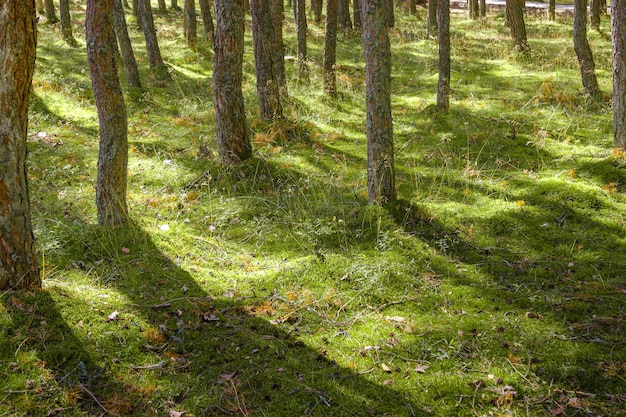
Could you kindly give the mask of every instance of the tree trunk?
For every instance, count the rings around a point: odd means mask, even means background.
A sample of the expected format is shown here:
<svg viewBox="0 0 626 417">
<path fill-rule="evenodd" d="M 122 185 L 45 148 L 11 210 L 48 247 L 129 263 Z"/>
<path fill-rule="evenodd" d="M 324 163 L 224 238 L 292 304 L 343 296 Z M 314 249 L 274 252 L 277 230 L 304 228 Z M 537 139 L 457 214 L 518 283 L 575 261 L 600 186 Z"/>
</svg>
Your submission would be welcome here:
<svg viewBox="0 0 626 417">
<path fill-rule="evenodd" d="M 128 87 L 135 88 L 141 88 L 141 84 L 136 61 L 132 47 L 132 44 L 129 35 L 124 12 L 121 0 L 114 0 L 114 27 L 124 65 L 126 77 L 126 83 Z"/>
<path fill-rule="evenodd" d="M 27 150 L 28 106 L 35 63 L 36 37 L 37 35 L 35 1 L 0 0 L 0 60 L 3 64 L 0 73 L 0 139 L 0 290 L 19 288 L 41 287 L 41 281 L 38 269 L 32 226 L 26 164 Z"/>
<path fill-rule="evenodd" d="M 324 93 L 332 97 L 336 97 L 336 74 L 335 70 L 336 56 L 336 40 L 338 4 L 336 0 L 327 0 L 324 53 L 323 64 Z"/>
<path fill-rule="evenodd" d="M 601 94 L 597 80 L 592 52 L 587 39 L 587 0 L 574 0 L 574 23 L 573 34 L 574 48 L 579 62 L 584 90 L 586 95 L 593 97 L 599 97 Z"/>
<path fill-rule="evenodd" d="M 85 22 L 85 30 L 88 58 L 95 101 L 98 112 L 100 140 L 96 194 L 96 202 L 99 224 L 106 226 L 128 224 L 128 212 L 126 200 L 128 151 L 127 132 L 127 118 L 124 100 L 112 49 L 114 36 L 113 27 L 113 0 L 88 0 Z"/>
<path fill-rule="evenodd" d="M 433 38 L 437 36 L 438 28 L 437 9 L 438 11 L 438 0 L 428 0 L 428 21 L 427 32 L 428 36 Z"/>
<path fill-rule="evenodd" d="M 215 0 L 216 29 L 214 44 L 214 66 L 213 77 L 214 105 L 218 151 L 223 163 L 228 164 L 238 163 L 251 157 L 252 151 L 247 129 L 242 88 L 243 57 L 244 47 L 244 29 L 245 17 L 243 7 L 243 0 Z"/>
<path fill-rule="evenodd" d="M 549 0 L 548 12 L 549 16 L 549 21 L 555 21 L 555 20 L 556 0 Z"/>
<path fill-rule="evenodd" d="M 165 12 L 166 10 L 166 5 L 165 0 L 158 0 L 158 8 L 159 12 Z"/>
<path fill-rule="evenodd" d="M 394 0 L 387 0 L 386 8 L 387 18 L 387 24 L 388 28 L 393 28 L 395 25 L 395 9 Z"/>
<path fill-rule="evenodd" d="M 591 0 L 591 10 L 590 23 L 591 29 L 598 31 L 600 30 L 601 13 L 602 7 L 602 0 Z"/>
<path fill-rule="evenodd" d="M 54 1 L 52 0 L 44 0 L 45 10 L 45 14 L 47 19 L 47 23 L 52 24 L 59 22 L 55 12 Z"/>
<path fill-rule="evenodd" d="M 171 79 L 161 54 L 154 24 L 153 16 L 150 4 L 150 0 L 139 0 L 139 7 L 143 31 L 146 43 L 146 47 L 153 76 L 160 81 L 166 81 Z"/>
<path fill-rule="evenodd" d="M 178 5 L 178 1 L 176 0 L 171 0 L 171 4 L 170 8 L 175 11 L 180 11 L 180 7 Z"/>
<path fill-rule="evenodd" d="M 450 7 L 449 0 L 439 0 L 438 9 L 438 13 L 439 27 L 438 31 L 439 49 L 439 73 L 437 93 L 437 107 L 442 110 L 448 110 L 449 108 L 451 62 L 450 39 Z"/>
<path fill-rule="evenodd" d="M 341 27 L 344 34 L 347 34 L 352 28 L 352 23 L 350 17 L 349 4 L 349 0 L 338 0 L 338 21 Z"/>
<path fill-rule="evenodd" d="M 61 29 L 63 37 L 67 44 L 71 47 L 77 47 L 78 44 L 73 35 L 72 29 L 72 25 L 70 13 L 70 9 L 69 0 L 59 0 L 60 8 L 59 6 L 60 14 L 60 19 Z"/>
<path fill-rule="evenodd" d="M 209 0 L 199 0 L 205 36 L 206 41 L 213 46 L 213 40 L 215 29 L 211 12 L 211 6 Z"/>
<path fill-rule="evenodd" d="M 614 146 L 619 148 L 626 149 L 626 0 L 611 0 L 612 32 L 613 58 L 613 101 L 614 123 Z"/>
<path fill-rule="evenodd" d="M 36 6 L 38 15 L 39 14 L 44 15 L 45 13 L 44 3 L 43 0 L 36 0 Z"/>
<path fill-rule="evenodd" d="M 276 66 L 275 68 L 276 58 L 275 25 L 270 4 L 270 0 L 251 0 L 250 4 L 252 20 L 252 29 L 257 81 L 257 92 L 260 109 L 260 114 L 263 119 L 267 121 L 273 120 L 282 116 L 282 108 L 280 98 L 280 86 Z"/>
<path fill-rule="evenodd" d="M 197 25 L 195 7 L 195 0 L 184 0 L 184 31 L 187 45 L 189 49 L 196 50 L 197 48 Z"/>
<path fill-rule="evenodd" d="M 274 29 L 273 40 L 274 46 L 272 50 L 274 52 L 273 57 L 273 64 L 275 73 L 275 77 L 278 84 L 280 94 L 286 95 L 287 90 L 284 55 L 283 27 L 284 17 L 284 5 L 283 0 L 264 0 L 269 3 L 272 26 Z"/>
<path fill-rule="evenodd" d="M 479 18 L 480 14 L 479 5 L 479 1 L 477 0 L 468 0 L 468 10 L 470 19 L 475 20 Z"/>
<path fill-rule="evenodd" d="M 138 22 L 138 25 L 141 26 L 141 24 L 139 21 L 139 15 L 140 17 L 139 8 L 139 0 L 132 0 L 132 10 L 131 12 L 133 16 L 137 18 Z"/>
<path fill-rule="evenodd" d="M 482 19 L 484 19 L 486 16 L 487 9 L 486 0 L 481 0 L 479 1 L 480 17 Z"/>
<path fill-rule="evenodd" d="M 314 20 L 316 24 L 320 24 L 321 22 L 322 11 L 323 5 L 323 0 L 311 0 L 311 8 L 313 12 L 314 16 Z"/>
<path fill-rule="evenodd" d="M 514 42 L 515 49 L 520 53 L 526 55 L 530 53 L 530 47 L 527 40 L 523 11 L 524 0 L 506 0 L 506 13 L 507 21 L 510 27 L 511 35 Z"/>
<path fill-rule="evenodd" d="M 410 0 L 408 1 L 409 5 L 409 14 L 411 15 L 415 15 L 417 14 L 416 1 L 417 0 Z"/>
<path fill-rule="evenodd" d="M 309 82 L 309 73 L 307 59 L 307 31 L 306 8 L 306 0 L 296 0 L 296 15 L 297 37 L 298 65 L 298 79 L 302 82 Z"/>
<path fill-rule="evenodd" d="M 385 204 L 396 200 L 394 165 L 393 129 L 391 114 L 390 84 L 391 80 L 391 58 L 390 43 L 388 35 L 388 3 L 384 0 L 362 0 L 362 36 L 366 67 L 366 126 L 368 165 L 368 199 L 369 203 Z"/>
<path fill-rule="evenodd" d="M 124 8 L 130 9 L 130 5 L 128 1 L 129 0 L 124 0 L 122 1 L 123 7 Z"/>
<path fill-rule="evenodd" d="M 360 28 L 361 26 L 361 0 L 353 0 L 353 18 L 354 28 Z"/>
</svg>

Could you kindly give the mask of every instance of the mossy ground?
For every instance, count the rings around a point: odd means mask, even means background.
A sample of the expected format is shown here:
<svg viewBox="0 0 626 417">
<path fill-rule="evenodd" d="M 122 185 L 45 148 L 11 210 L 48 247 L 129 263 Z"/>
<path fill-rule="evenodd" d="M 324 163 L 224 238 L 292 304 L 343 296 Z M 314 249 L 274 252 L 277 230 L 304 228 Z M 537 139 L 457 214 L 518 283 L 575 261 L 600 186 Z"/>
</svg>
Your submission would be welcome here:
<svg viewBox="0 0 626 417">
<path fill-rule="evenodd" d="M 95 225 L 94 188 L 97 162 L 98 128 L 84 48 L 70 49 L 63 43 L 59 28 L 41 24 L 30 128 L 30 181 L 34 223 L 44 282 L 42 291 L 2 293 L 0 308 L 0 415 L 222 416 L 354 415 L 405 416 L 612 416 L 624 414 L 626 385 L 624 308 L 626 297 L 625 156 L 612 148 L 610 102 L 590 102 L 581 95 L 579 71 L 571 43 L 571 21 L 562 16 L 556 23 L 533 17 L 527 23 L 533 57 L 525 60 L 514 55 L 502 14 L 491 14 L 484 25 L 453 14 L 451 112 L 443 115 L 434 109 L 437 74 L 436 42 L 426 38 L 423 8 L 416 19 L 397 8 L 397 28 L 392 30 L 394 122 L 399 203 L 385 209 L 367 205 L 364 94 L 364 67 L 358 33 L 339 37 L 338 100 L 324 98 L 320 78 L 324 29 L 309 22 L 310 85 L 295 82 L 295 62 L 287 60 L 289 96 L 283 121 L 268 125 L 259 121 L 249 26 L 246 41 L 244 92 L 255 151 L 254 159 L 234 168 L 220 165 L 215 147 L 211 91 L 212 48 L 201 42 L 197 53 L 184 48 L 181 13 L 156 14 L 162 51 L 175 82 L 164 86 L 151 78 L 141 36 L 132 18 L 129 22 L 146 92 L 127 94 L 130 145 L 129 202 L 133 224 L 128 229 L 106 229 Z M 610 47 L 606 17 L 602 33 L 589 32 L 602 90 L 610 92 Z M 295 57 L 295 32 L 289 8 L 285 31 L 287 54 Z M 74 31 L 80 40 L 84 9 L 74 6 Z"/>
</svg>

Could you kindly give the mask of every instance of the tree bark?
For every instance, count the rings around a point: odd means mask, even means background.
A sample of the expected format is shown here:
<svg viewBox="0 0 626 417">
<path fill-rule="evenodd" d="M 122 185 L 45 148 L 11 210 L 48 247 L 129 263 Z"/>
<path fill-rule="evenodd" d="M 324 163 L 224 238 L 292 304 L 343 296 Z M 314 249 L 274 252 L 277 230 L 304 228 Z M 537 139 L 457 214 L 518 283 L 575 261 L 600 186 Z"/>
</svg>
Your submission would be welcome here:
<svg viewBox="0 0 626 417">
<path fill-rule="evenodd" d="M 69 0 L 59 0 L 60 21 L 63 37 L 67 44 L 71 47 L 77 47 L 78 44 L 73 35 L 72 29 L 72 25 L 71 21 Z"/>
<path fill-rule="evenodd" d="M 205 35 L 205 39 L 209 44 L 213 45 L 213 41 L 215 29 L 211 12 L 211 6 L 209 0 L 199 0 L 199 2 Z"/>
<path fill-rule="evenodd" d="M 602 7 L 602 0 L 591 0 L 591 6 L 590 25 L 591 29 L 598 31 L 600 30 L 601 15 Z"/>
<path fill-rule="evenodd" d="M 166 81 L 171 79 L 166 66 L 162 58 L 159 46 L 151 8 L 150 4 L 150 0 L 139 0 L 139 8 L 148 57 L 153 76 L 160 81 Z"/>
<path fill-rule="evenodd" d="M 324 53 L 323 64 L 323 72 L 324 90 L 325 94 L 332 97 L 336 97 L 336 74 L 335 70 L 336 56 L 336 40 L 338 4 L 336 0 L 327 0 Z"/>
<path fill-rule="evenodd" d="M 323 0 L 311 0 L 311 8 L 313 12 L 314 16 L 314 20 L 316 24 L 320 24 L 321 23 L 321 19 L 323 6 Z"/>
<path fill-rule="evenodd" d="M 479 5 L 479 1 L 477 0 L 468 0 L 468 10 L 470 19 L 475 20 L 479 18 L 480 14 Z"/>
<path fill-rule="evenodd" d="M 341 27 L 344 34 L 348 33 L 352 28 L 352 23 L 350 17 L 349 4 L 349 0 L 338 0 L 338 21 Z"/>
<path fill-rule="evenodd" d="M 107 226 L 127 224 L 129 219 L 126 198 L 128 153 L 127 130 L 127 118 L 125 105 L 112 48 L 114 36 L 113 27 L 113 0 L 88 0 L 85 22 L 85 28 L 87 51 L 94 96 L 98 112 L 100 140 L 96 194 L 96 203 L 98 215 L 98 224 Z"/>
<path fill-rule="evenodd" d="M 302 82 L 309 82 L 309 73 L 307 59 L 307 31 L 306 8 L 306 0 L 296 0 L 296 15 L 297 37 L 298 65 L 298 79 Z"/>
<path fill-rule="evenodd" d="M 124 65 L 126 77 L 126 83 L 128 87 L 137 88 L 141 88 L 141 84 L 136 61 L 132 47 L 132 44 L 129 35 L 124 12 L 121 0 L 114 0 L 114 10 L 113 14 L 114 18 L 114 27 L 122 58 Z"/>
<path fill-rule="evenodd" d="M 386 8 L 387 18 L 387 24 L 388 28 L 392 28 L 395 27 L 395 9 L 394 0 L 387 0 Z"/>
<path fill-rule="evenodd" d="M 193 50 L 197 50 L 197 24 L 195 8 L 195 0 L 184 0 L 184 30 L 186 41 L 187 47 Z"/>
<path fill-rule="evenodd" d="M 166 5 L 165 0 L 158 0 L 158 8 L 159 12 L 165 12 L 166 10 Z"/>
<path fill-rule="evenodd" d="M 417 0 L 410 0 L 408 1 L 409 7 L 409 14 L 411 15 L 415 15 L 417 14 L 416 1 Z"/>
<path fill-rule="evenodd" d="M 37 36 L 35 1 L 0 0 L 0 60 L 2 67 L 0 74 L 0 290 L 19 288 L 41 287 L 41 281 L 38 269 L 32 226 L 27 174 L 27 146 L 28 106 L 35 64 L 36 36 Z"/>
<path fill-rule="evenodd" d="M 216 29 L 214 47 L 214 66 L 213 77 L 214 103 L 218 151 L 223 163 L 230 164 L 238 163 L 251 157 L 252 151 L 247 129 L 242 88 L 243 57 L 244 47 L 244 27 L 245 17 L 243 7 L 243 0 L 215 0 Z"/>
<path fill-rule="evenodd" d="M 44 0 L 45 10 L 45 14 L 47 19 L 47 23 L 52 24 L 59 22 L 55 12 L 54 1 L 52 0 Z"/>
<path fill-rule="evenodd" d="M 43 0 L 36 0 L 36 5 L 37 13 L 42 15 L 46 14 L 45 13 L 44 3 Z"/>
<path fill-rule="evenodd" d="M 587 0 L 574 0 L 574 22 L 573 35 L 574 47 L 579 63 L 581 72 L 582 82 L 586 95 L 593 97 L 599 97 L 601 94 L 597 80 L 592 52 L 587 39 Z"/>
<path fill-rule="evenodd" d="M 361 26 L 361 0 L 353 0 L 353 18 L 354 28 L 360 28 Z"/>
<path fill-rule="evenodd" d="M 613 56 L 612 54 L 613 68 L 613 101 L 614 123 L 614 145 L 619 148 L 626 149 L 626 0 L 611 0 L 612 34 Z"/>
<path fill-rule="evenodd" d="M 180 7 L 178 5 L 178 1 L 176 0 L 171 0 L 171 4 L 170 8 L 173 10 L 178 11 L 180 11 Z"/>
<path fill-rule="evenodd" d="M 524 0 L 506 0 L 506 13 L 507 21 L 510 27 L 511 35 L 514 42 L 515 49 L 520 53 L 526 55 L 530 53 L 530 47 L 528 43 L 523 13 L 523 8 Z"/>
<path fill-rule="evenodd" d="M 437 36 L 438 28 L 437 9 L 438 11 L 438 0 L 428 0 L 428 17 L 427 32 L 428 36 L 433 38 Z"/>
<path fill-rule="evenodd" d="M 282 108 L 280 98 L 280 83 L 278 76 L 276 65 L 276 56 L 275 27 L 276 23 L 273 19 L 270 3 L 271 0 L 251 0 L 250 4 L 252 20 L 252 29 L 257 81 L 257 92 L 260 109 L 260 114 L 263 119 L 267 121 L 273 120 L 282 116 Z"/>
<path fill-rule="evenodd" d="M 438 13 L 439 27 L 438 31 L 439 49 L 439 73 L 437 93 L 437 107 L 442 110 L 447 111 L 449 108 L 451 61 L 450 57 L 451 53 L 450 48 L 450 5 L 449 0 L 439 0 L 438 9 Z"/>
<path fill-rule="evenodd" d="M 139 15 L 140 17 L 139 8 L 139 0 L 132 0 L 132 12 L 131 10 L 132 15 L 138 19 L 138 25 L 141 26 L 141 24 L 139 21 Z"/>
<path fill-rule="evenodd" d="M 484 19 L 486 16 L 487 9 L 486 0 L 480 0 L 479 3 L 479 9 L 480 18 L 484 20 Z"/>
<path fill-rule="evenodd" d="M 384 0 L 362 0 L 362 36 L 366 67 L 366 126 L 368 165 L 368 199 L 370 203 L 384 204 L 395 201 L 396 197 L 395 185 L 393 131 L 391 112 L 390 84 L 391 80 L 391 58 L 390 43 L 388 33 L 388 3 Z"/>
<path fill-rule="evenodd" d="M 275 71 L 275 77 L 278 84 L 280 95 L 286 95 L 287 91 L 286 77 L 284 57 L 283 25 L 284 19 L 284 5 L 283 0 L 265 0 L 270 2 L 269 3 L 272 25 L 274 29 L 273 40 L 274 45 L 273 52 L 273 63 Z"/>
<path fill-rule="evenodd" d="M 555 20 L 556 0 L 549 0 L 548 13 L 549 17 L 549 21 L 555 21 Z"/>
</svg>

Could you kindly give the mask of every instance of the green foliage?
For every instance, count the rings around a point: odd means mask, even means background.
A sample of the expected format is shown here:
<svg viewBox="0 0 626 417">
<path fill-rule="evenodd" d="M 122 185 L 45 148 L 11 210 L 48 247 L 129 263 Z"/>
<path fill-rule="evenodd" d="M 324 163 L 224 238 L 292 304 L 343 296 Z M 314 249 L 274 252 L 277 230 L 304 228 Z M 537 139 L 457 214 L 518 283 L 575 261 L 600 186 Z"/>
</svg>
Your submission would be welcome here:
<svg viewBox="0 0 626 417">
<path fill-rule="evenodd" d="M 268 126 L 258 118 L 251 40 L 246 36 L 244 91 L 255 156 L 236 168 L 221 166 L 216 150 L 211 87 L 212 51 L 201 41 L 197 53 L 184 49 L 181 12 L 156 14 L 163 54 L 174 81 L 165 86 L 150 78 L 141 35 L 132 21 L 129 26 L 146 92 L 127 92 L 130 152 L 129 203 L 133 225 L 127 229 L 98 228 L 94 209 L 98 130 L 84 51 L 66 48 L 55 27 L 40 26 L 38 65 L 31 109 L 30 176 L 34 220 L 44 282 L 43 291 L 0 295 L 0 415 L 229 415 L 482 416 L 619 415 L 625 400 L 626 359 L 624 321 L 626 245 L 624 238 L 624 152 L 612 149 L 610 104 L 585 101 L 571 44 L 571 21 L 528 20 L 533 58 L 525 61 L 514 55 L 502 15 L 492 16 L 483 24 L 453 15 L 451 112 L 442 115 L 433 108 L 437 81 L 436 44 L 425 36 L 425 21 L 406 17 L 399 7 L 392 38 L 394 124 L 399 202 L 387 208 L 367 205 L 364 95 L 364 66 L 357 32 L 340 37 L 338 48 L 338 99 L 322 96 L 321 63 L 323 28 L 309 23 L 310 86 L 295 83 L 296 63 L 287 59 L 289 90 L 284 120 Z M 607 38 L 591 35 L 601 89 L 610 90 L 610 46 Z M 285 33 L 287 54 L 295 55 L 295 29 L 288 9 Z M 82 5 L 73 5 L 76 24 L 81 20 Z"/>
</svg>

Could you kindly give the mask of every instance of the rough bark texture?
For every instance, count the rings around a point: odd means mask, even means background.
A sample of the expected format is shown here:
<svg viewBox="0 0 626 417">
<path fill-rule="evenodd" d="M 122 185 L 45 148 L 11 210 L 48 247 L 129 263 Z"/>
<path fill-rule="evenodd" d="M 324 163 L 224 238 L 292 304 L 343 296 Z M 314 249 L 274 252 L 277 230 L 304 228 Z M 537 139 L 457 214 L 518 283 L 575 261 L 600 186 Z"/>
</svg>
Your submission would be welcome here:
<svg viewBox="0 0 626 417">
<path fill-rule="evenodd" d="M 428 18 L 427 33 L 429 37 L 433 37 L 437 36 L 438 28 L 437 9 L 438 11 L 438 0 L 428 0 Z"/>
<path fill-rule="evenodd" d="M 450 66 L 451 68 L 450 57 L 451 53 L 450 48 L 450 7 L 449 0 L 439 0 L 438 9 L 439 31 L 438 29 L 439 49 L 439 73 L 437 93 L 437 108 L 444 110 L 448 110 L 449 106 L 450 86 Z"/>
<path fill-rule="evenodd" d="M 549 20 L 551 21 L 555 21 L 556 1 L 557 0 L 549 0 L 548 11 Z"/>
<path fill-rule="evenodd" d="M 391 71 L 391 58 L 390 43 L 388 35 L 388 5 L 387 0 L 362 0 L 362 36 L 366 67 L 366 125 L 368 164 L 368 202 L 373 203 L 384 204 L 394 201 L 396 197 L 394 167 L 393 129 L 392 125 L 390 93 Z"/>
<path fill-rule="evenodd" d="M 524 0 L 506 0 L 506 15 L 507 21 L 510 27 L 511 34 L 516 50 L 523 54 L 528 54 L 530 51 L 530 47 L 527 40 L 523 11 Z"/>
<path fill-rule="evenodd" d="M 47 19 L 47 23 L 52 24 L 59 22 L 55 12 L 54 1 L 52 0 L 44 0 L 45 10 L 45 14 Z"/>
<path fill-rule="evenodd" d="M 195 0 L 184 0 L 184 31 L 187 45 L 190 49 L 195 50 L 197 49 L 197 24 L 195 8 Z"/>
<path fill-rule="evenodd" d="M 284 5 L 283 0 L 266 0 L 270 8 L 272 26 L 274 29 L 273 40 L 274 44 L 273 53 L 273 63 L 275 71 L 275 75 L 279 88 L 279 93 L 286 95 L 287 90 L 284 57 L 283 25 L 284 17 Z"/>
<path fill-rule="evenodd" d="M 394 0 L 387 0 L 386 4 L 387 8 L 386 7 L 387 19 L 387 26 L 392 29 L 395 25 L 395 7 Z"/>
<path fill-rule="evenodd" d="M 612 32 L 613 56 L 613 101 L 614 123 L 614 145 L 619 148 L 626 149 L 626 0 L 611 0 Z"/>
<path fill-rule="evenodd" d="M 257 85 L 257 93 L 260 109 L 260 115 L 264 120 L 269 121 L 282 116 L 282 108 L 280 98 L 280 86 L 277 72 L 275 54 L 276 53 L 275 30 L 270 5 L 270 0 L 251 0 L 250 4 L 252 20 L 252 29 L 256 69 Z"/>
<path fill-rule="evenodd" d="M 307 31 L 306 8 L 305 0 L 296 0 L 296 15 L 297 37 L 298 65 L 298 79 L 303 82 L 309 82 L 309 73 L 307 59 Z"/>
<path fill-rule="evenodd" d="M 354 28 L 360 28 L 361 26 L 361 0 L 353 0 L 353 18 Z"/>
<path fill-rule="evenodd" d="M 314 16 L 314 20 L 316 24 L 322 23 L 321 22 L 322 13 L 323 5 L 323 0 L 311 0 L 311 8 L 313 12 Z"/>
<path fill-rule="evenodd" d="M 211 10 L 211 6 L 209 0 L 199 0 L 199 4 L 201 11 L 202 20 L 204 29 L 205 39 L 209 44 L 213 45 L 213 39 L 215 31 L 215 27 L 213 21 Z"/>
<path fill-rule="evenodd" d="M 73 35 L 71 19 L 70 13 L 70 9 L 69 0 L 59 0 L 60 20 L 62 34 L 64 39 L 69 46 L 77 48 L 78 44 Z"/>
<path fill-rule="evenodd" d="M 216 27 L 214 49 L 214 69 L 213 74 L 214 104 L 218 151 L 223 162 L 229 164 L 237 163 L 249 158 L 253 154 L 248 134 L 242 90 L 242 81 L 244 42 L 244 17 L 243 0 L 215 0 Z"/>
<path fill-rule="evenodd" d="M 574 47 L 580 67 L 583 86 L 586 94 L 592 97 L 597 97 L 601 95 L 597 80 L 592 52 L 587 39 L 587 0 L 574 0 L 574 22 L 573 35 Z"/>
<path fill-rule="evenodd" d="M 0 89 L 0 290 L 12 288 L 27 288 L 41 285 L 38 269 L 32 228 L 26 164 L 27 148 L 28 105 L 35 62 L 36 34 L 36 13 L 34 1 L 12 0 L 0 0 Z"/>
<path fill-rule="evenodd" d="M 338 18 L 337 14 L 338 10 L 338 5 L 337 0 L 327 0 L 326 20 L 325 31 L 325 38 L 323 64 L 323 72 L 324 92 L 331 97 L 336 97 L 336 74 L 335 70 L 336 56 L 336 40 L 337 22 Z"/>
<path fill-rule="evenodd" d="M 113 28 L 113 0 L 88 0 L 85 21 L 85 29 L 87 52 L 94 95 L 98 112 L 100 140 L 96 194 L 96 202 L 99 225 L 125 225 L 128 221 L 128 212 L 126 200 L 128 152 L 127 131 L 127 118 L 125 105 L 112 48 L 114 35 Z"/>
<path fill-rule="evenodd" d="M 150 0 L 139 0 L 139 11 L 143 31 L 146 43 L 146 47 L 150 65 L 153 75 L 160 80 L 169 80 L 170 77 L 161 55 L 154 23 L 152 11 L 150 4 Z"/>
<path fill-rule="evenodd" d="M 128 87 L 141 88 L 141 84 L 136 61 L 132 47 L 132 44 L 129 35 L 124 12 L 121 0 L 114 0 L 114 27 L 125 70 L 126 78 L 126 83 Z"/>
</svg>

